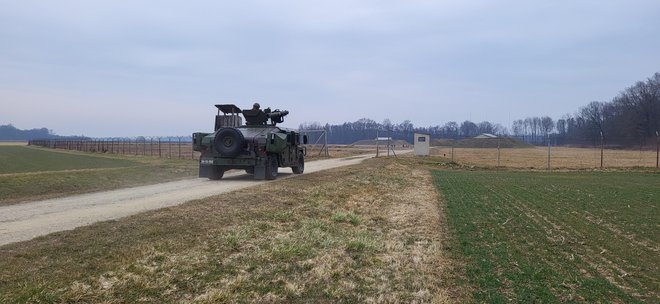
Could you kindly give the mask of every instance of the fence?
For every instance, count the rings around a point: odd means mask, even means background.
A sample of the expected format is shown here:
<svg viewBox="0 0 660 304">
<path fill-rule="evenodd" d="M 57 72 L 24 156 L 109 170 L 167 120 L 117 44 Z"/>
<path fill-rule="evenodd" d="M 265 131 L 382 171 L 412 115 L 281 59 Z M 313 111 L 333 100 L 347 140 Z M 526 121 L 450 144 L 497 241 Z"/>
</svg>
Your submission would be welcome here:
<svg viewBox="0 0 660 304">
<path fill-rule="evenodd" d="M 199 158 L 200 153 L 192 150 L 192 142 L 190 137 L 158 137 L 146 138 L 141 137 L 134 139 L 106 139 L 84 140 L 29 140 L 28 145 L 59 149 L 72 150 L 85 152 L 148 156 L 164 158 L 193 159 Z"/>
<path fill-rule="evenodd" d="M 470 164 L 482 166 L 547 169 L 570 168 L 612 168 L 637 167 L 658 168 L 658 150 L 643 149 L 639 150 L 603 149 L 599 147 L 585 148 L 559 147 L 505 148 L 463 148 L 447 146 L 431 147 L 431 155 L 440 156 L 459 163 Z"/>
</svg>

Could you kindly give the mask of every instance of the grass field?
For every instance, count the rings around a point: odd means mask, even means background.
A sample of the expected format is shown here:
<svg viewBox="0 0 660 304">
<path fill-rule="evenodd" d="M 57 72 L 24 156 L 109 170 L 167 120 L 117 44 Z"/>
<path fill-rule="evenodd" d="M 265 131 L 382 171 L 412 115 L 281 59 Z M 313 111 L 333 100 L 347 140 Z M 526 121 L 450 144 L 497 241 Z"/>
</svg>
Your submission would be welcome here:
<svg viewBox="0 0 660 304">
<path fill-rule="evenodd" d="M 407 157 L 370 159 L 359 165 L 303 175 L 113 221 L 103 222 L 0 247 L 0 302 L 183 302 L 202 303 L 225 302 L 360 302 L 507 303 L 602 302 L 623 303 L 660 302 L 660 236 L 657 232 L 660 224 L 660 173 L 652 171 L 601 171 L 543 172 L 472 169 L 440 157 Z M 136 163 L 130 167 L 80 169 L 35 173 L 9 173 L 0 175 L 0 191 L 23 184 L 23 195 L 31 195 L 36 181 L 51 191 L 71 184 L 87 191 L 100 185 L 118 187 L 129 178 L 131 183 L 189 175 L 196 170 L 196 162 L 138 157 L 109 157 Z M 364 152 L 338 147 L 336 151 L 353 155 Z"/>
<path fill-rule="evenodd" d="M 196 176 L 197 163 L 191 160 L 163 159 L 144 157 L 105 155 L 53 150 L 22 146 L 0 146 L 0 205 L 94 191 L 114 189 L 123 187 L 134 186 Z"/>
<path fill-rule="evenodd" d="M 600 149 L 556 147 L 552 147 L 550 164 L 553 169 L 561 168 L 579 169 L 600 167 Z M 543 169 L 547 168 L 547 147 L 534 147 L 532 148 L 513 148 L 500 150 L 500 166 L 514 168 L 526 168 Z M 604 168 L 641 167 L 655 168 L 656 163 L 656 151 L 614 150 L 605 149 L 604 154 Z M 493 167 L 497 166 L 497 148 L 454 148 L 454 161 L 462 164 Z M 441 156 L 451 159 L 451 147 L 431 147 L 431 156 Z"/>
<path fill-rule="evenodd" d="M 51 150 L 21 146 L 0 146 L 0 174 L 33 172 L 56 171 L 86 169 L 109 168 L 114 168 L 135 166 L 140 164 L 134 161 L 125 159 L 101 157 L 92 154 L 88 155 L 68 153 L 61 153 Z"/>
<path fill-rule="evenodd" d="M 448 235 L 429 172 L 398 164 L 391 159 L 371 159 L 358 166 L 302 175 L 292 179 L 279 180 L 225 195 L 187 203 L 183 205 L 49 235 L 25 242 L 0 247 L 0 302 L 197 302 L 206 303 L 229 302 L 298 302 L 302 303 L 367 302 L 431 302 L 442 303 L 461 301 L 462 296 L 453 286 L 454 266 L 444 253 L 445 239 Z"/>
<path fill-rule="evenodd" d="M 450 229 L 455 235 L 459 246 L 453 257 L 465 261 L 467 277 L 466 285 L 476 302 L 502 303 L 514 301 L 523 303 L 544 302 L 612 302 L 617 303 L 660 302 L 660 235 L 658 231 L 660 220 L 660 175 L 651 173 L 617 172 L 601 173 L 561 173 L 434 171 L 435 182 L 447 206 L 447 216 Z"/>
</svg>

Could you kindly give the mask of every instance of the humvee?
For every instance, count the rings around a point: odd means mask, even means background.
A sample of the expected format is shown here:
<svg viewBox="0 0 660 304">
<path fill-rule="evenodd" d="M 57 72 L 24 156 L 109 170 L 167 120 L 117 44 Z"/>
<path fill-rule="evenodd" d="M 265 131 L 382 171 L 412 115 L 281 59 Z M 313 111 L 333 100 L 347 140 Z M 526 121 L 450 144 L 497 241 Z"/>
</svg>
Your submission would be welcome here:
<svg viewBox="0 0 660 304">
<path fill-rule="evenodd" d="M 249 174 L 253 174 L 255 179 L 264 179 L 271 180 L 277 178 L 279 167 L 290 167 L 294 174 L 301 174 L 304 170 L 304 157 L 306 153 L 307 136 L 294 131 L 275 126 L 283 121 L 289 111 L 272 110 L 268 108 L 261 110 L 259 104 L 255 103 L 252 109 L 246 109 L 242 110 L 233 104 L 220 104 L 215 106 L 218 110 L 215 121 L 215 131 L 211 133 L 196 132 L 192 134 L 193 142 L 193 150 L 201 152 L 199 163 L 199 177 L 205 177 L 214 180 L 221 179 L 226 171 L 232 169 L 243 169 Z M 242 125 L 241 113 L 246 122 Z"/>
</svg>

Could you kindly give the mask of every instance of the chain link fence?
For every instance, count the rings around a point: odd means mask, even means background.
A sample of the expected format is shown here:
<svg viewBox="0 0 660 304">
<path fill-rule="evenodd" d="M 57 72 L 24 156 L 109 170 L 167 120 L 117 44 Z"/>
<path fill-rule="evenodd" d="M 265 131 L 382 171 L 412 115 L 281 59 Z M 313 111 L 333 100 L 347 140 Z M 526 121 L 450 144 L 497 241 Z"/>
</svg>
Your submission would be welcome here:
<svg viewBox="0 0 660 304">
<path fill-rule="evenodd" d="M 102 153 L 128 155 L 157 157 L 162 158 L 189 159 L 199 159 L 200 153 L 192 150 L 192 139 L 190 136 L 186 137 L 145 137 L 141 136 L 134 138 L 119 138 L 99 139 L 77 140 L 32 140 L 28 141 L 28 145 L 37 146 L 55 149 L 61 149 L 95 153 Z"/>
</svg>

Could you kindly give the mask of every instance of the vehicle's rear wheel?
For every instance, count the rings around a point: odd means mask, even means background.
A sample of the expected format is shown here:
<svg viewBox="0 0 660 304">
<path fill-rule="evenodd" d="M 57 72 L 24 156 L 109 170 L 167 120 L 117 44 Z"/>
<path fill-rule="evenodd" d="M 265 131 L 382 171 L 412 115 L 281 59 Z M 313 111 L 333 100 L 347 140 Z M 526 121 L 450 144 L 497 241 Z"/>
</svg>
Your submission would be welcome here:
<svg viewBox="0 0 660 304">
<path fill-rule="evenodd" d="M 211 180 L 219 180 L 223 177 L 224 173 L 225 170 L 221 167 L 219 166 L 211 166 L 210 173 L 211 174 L 207 177 Z"/>
<path fill-rule="evenodd" d="M 297 164 L 296 166 L 291 167 L 294 174 L 302 174 L 304 171 L 304 157 L 302 153 L 300 153 L 298 157 Z"/>
<path fill-rule="evenodd" d="M 266 176 L 264 177 L 268 180 L 275 180 L 278 174 L 278 166 L 279 168 L 277 157 L 274 155 L 268 155 L 267 160 L 267 162 L 265 170 Z"/>
</svg>

